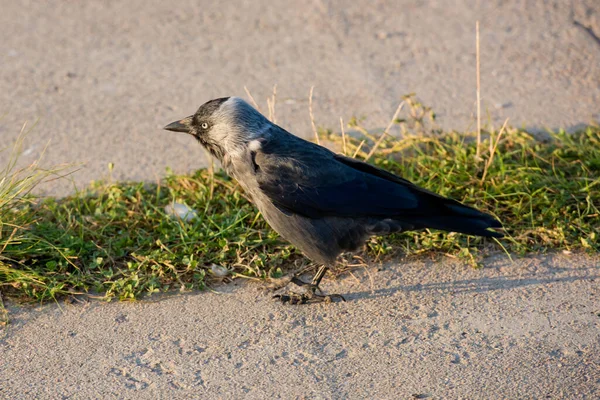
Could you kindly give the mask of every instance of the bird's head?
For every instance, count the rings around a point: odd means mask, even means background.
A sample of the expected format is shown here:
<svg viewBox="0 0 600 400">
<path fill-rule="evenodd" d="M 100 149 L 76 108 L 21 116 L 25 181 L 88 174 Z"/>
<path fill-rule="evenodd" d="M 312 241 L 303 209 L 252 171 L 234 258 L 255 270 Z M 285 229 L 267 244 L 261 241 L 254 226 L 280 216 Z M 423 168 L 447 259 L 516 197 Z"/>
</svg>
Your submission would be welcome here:
<svg viewBox="0 0 600 400">
<path fill-rule="evenodd" d="M 235 97 L 226 97 L 208 101 L 199 108 L 195 114 L 165 126 L 165 130 L 188 133 L 193 136 L 210 152 L 222 162 L 224 156 L 243 149 L 249 142 L 262 136 L 271 124 L 265 117 L 242 99 Z"/>
</svg>

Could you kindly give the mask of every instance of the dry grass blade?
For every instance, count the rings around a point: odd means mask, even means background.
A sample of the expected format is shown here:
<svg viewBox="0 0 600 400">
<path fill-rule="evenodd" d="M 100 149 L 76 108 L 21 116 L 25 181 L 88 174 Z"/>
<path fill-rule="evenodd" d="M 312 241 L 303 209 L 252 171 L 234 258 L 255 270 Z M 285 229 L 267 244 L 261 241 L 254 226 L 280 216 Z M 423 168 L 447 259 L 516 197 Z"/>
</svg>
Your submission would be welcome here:
<svg viewBox="0 0 600 400">
<path fill-rule="evenodd" d="M 484 183 L 490 166 L 491 166 L 497 147 L 502 135 L 506 129 L 509 119 L 507 118 L 499 132 L 498 136 L 494 144 L 493 137 L 490 137 L 490 154 L 485 166 L 483 174 L 481 180 L 481 186 Z"/>
<path fill-rule="evenodd" d="M 268 117 L 269 121 L 273 122 L 273 106 L 271 102 L 271 98 L 269 96 L 266 100 L 267 102 L 268 114 L 267 119 Z"/>
<path fill-rule="evenodd" d="M 59 172 L 72 166 L 70 165 L 62 165 L 47 169 L 41 168 L 39 164 L 43 157 L 48 144 L 43 149 L 38 159 L 28 166 L 22 168 L 16 169 L 18 157 L 21 153 L 26 132 L 25 131 L 27 124 L 25 122 L 12 148 L 6 165 L 0 172 L 0 217 L 2 215 L 22 201 L 37 185 L 51 177 L 60 177 Z"/>
<path fill-rule="evenodd" d="M 365 142 L 365 140 L 363 139 L 358 146 L 355 151 L 352 157 L 352 158 L 356 158 L 356 157 L 361 149 Z"/>
<path fill-rule="evenodd" d="M 340 122 L 342 138 L 343 150 L 343 154 L 346 155 L 347 155 L 347 147 L 345 131 L 344 125 L 342 117 L 340 117 Z"/>
<path fill-rule="evenodd" d="M 61 177 L 60 172 L 73 166 L 66 164 L 47 169 L 41 168 L 39 164 L 43 157 L 48 145 L 45 146 L 38 159 L 29 165 L 18 169 L 16 167 L 18 158 L 22 150 L 24 138 L 26 135 L 25 131 L 26 123 L 25 123 L 13 146 L 6 165 L 0 172 L 0 216 L 21 202 L 36 186 L 52 177 Z"/>
<path fill-rule="evenodd" d="M 277 90 L 277 86 L 276 83 L 273 87 L 273 90 L 271 100 L 271 112 L 272 116 L 271 120 L 275 125 L 277 121 L 276 120 L 275 107 Z"/>
<path fill-rule="evenodd" d="M 380 137 L 374 145 L 370 152 L 368 154 L 364 161 L 368 161 L 373 155 L 377 150 L 386 135 L 388 135 L 389 131 L 392 127 L 398 116 L 406 101 L 402 101 L 397 108 L 391 120 L 387 127 L 381 135 Z"/>
<path fill-rule="evenodd" d="M 252 104 L 260 113 L 260 108 L 252 95 L 246 86 L 244 86 L 244 89 Z"/>
<path fill-rule="evenodd" d="M 4 304 L 2 296 L 2 292 L 0 290 L 0 327 L 7 325 L 9 321 L 8 314 L 8 312 L 5 307 Z"/>
<path fill-rule="evenodd" d="M 478 162 L 481 160 L 481 116 L 480 77 L 480 46 L 479 25 L 479 21 L 476 21 L 476 82 L 477 112 L 477 144 L 475 161 Z"/>
<path fill-rule="evenodd" d="M 313 114 L 312 103 L 313 96 L 314 86 L 311 86 L 309 96 L 309 112 L 313 133 L 315 137 L 317 145 L 321 143 L 320 142 Z"/>
</svg>

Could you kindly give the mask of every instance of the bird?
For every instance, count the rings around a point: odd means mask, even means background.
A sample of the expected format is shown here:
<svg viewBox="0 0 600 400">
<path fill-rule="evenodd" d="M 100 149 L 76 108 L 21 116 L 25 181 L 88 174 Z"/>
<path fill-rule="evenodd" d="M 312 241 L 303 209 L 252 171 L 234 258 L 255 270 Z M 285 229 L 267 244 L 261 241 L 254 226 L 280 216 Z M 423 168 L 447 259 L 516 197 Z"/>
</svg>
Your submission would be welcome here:
<svg viewBox="0 0 600 400">
<path fill-rule="evenodd" d="M 310 282 L 306 282 L 295 276 L 290 281 L 305 288 L 303 293 L 290 292 L 273 296 L 284 303 L 300 304 L 346 300 L 341 294 L 323 294 L 319 286 L 323 277 L 341 253 L 357 251 L 369 237 L 428 228 L 485 237 L 499 238 L 504 236 L 497 230 L 503 226 L 495 217 L 454 200 L 424 189 L 401 177 L 368 163 L 336 153 L 326 148 L 296 136 L 270 121 L 243 99 L 236 97 L 224 97 L 211 100 L 201 105 L 194 114 L 166 125 L 165 130 L 190 134 L 217 159 L 228 174 L 234 178 L 248 195 L 271 227 L 320 267 Z"/>
</svg>

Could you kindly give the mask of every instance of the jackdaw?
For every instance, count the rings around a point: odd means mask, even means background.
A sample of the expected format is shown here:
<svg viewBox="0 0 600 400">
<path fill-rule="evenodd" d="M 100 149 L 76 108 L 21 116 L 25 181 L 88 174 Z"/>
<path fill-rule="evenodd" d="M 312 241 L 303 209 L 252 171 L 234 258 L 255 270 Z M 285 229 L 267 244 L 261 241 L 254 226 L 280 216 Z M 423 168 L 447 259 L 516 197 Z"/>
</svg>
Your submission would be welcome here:
<svg viewBox="0 0 600 400">
<path fill-rule="evenodd" d="M 490 215 L 419 187 L 407 180 L 367 163 L 335 153 L 323 147 L 297 137 L 271 122 L 246 102 L 236 96 L 211 100 L 202 105 L 195 114 L 165 126 L 166 130 L 191 134 L 219 161 L 230 176 L 234 177 L 249 195 L 271 227 L 310 258 L 322 265 L 309 284 L 295 277 L 291 282 L 308 287 L 304 294 L 290 293 L 276 296 L 282 301 L 296 304 L 343 299 L 340 295 L 323 295 L 319 288 L 320 281 L 341 252 L 358 250 L 370 236 L 430 228 L 486 237 L 503 237 L 501 233 L 489 229 L 502 227 L 501 223 Z"/>
</svg>

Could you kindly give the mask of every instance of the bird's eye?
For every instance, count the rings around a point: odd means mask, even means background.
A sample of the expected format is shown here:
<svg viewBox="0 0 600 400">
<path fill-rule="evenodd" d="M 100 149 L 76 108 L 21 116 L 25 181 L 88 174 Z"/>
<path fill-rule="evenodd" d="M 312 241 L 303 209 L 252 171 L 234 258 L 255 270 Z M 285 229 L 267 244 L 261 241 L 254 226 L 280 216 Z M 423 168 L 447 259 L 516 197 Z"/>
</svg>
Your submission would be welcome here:
<svg viewBox="0 0 600 400">
<path fill-rule="evenodd" d="M 201 124 L 202 129 L 207 129 L 208 127 L 208 123 L 205 122 Z"/>
</svg>

